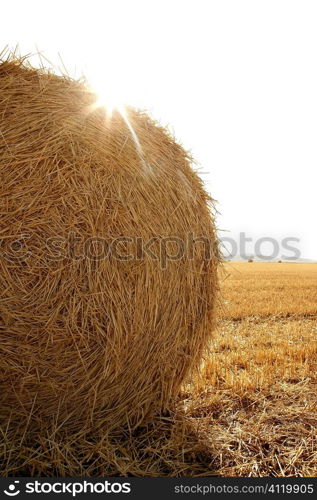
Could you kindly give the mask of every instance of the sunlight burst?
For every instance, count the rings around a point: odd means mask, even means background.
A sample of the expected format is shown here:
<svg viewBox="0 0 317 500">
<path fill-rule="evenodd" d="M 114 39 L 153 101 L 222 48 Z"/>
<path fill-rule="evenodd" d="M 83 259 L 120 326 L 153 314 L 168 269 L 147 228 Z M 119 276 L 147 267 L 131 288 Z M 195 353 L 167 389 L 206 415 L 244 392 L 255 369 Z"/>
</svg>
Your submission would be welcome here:
<svg viewBox="0 0 317 500">
<path fill-rule="evenodd" d="M 126 89 L 123 89 L 119 83 L 115 86 L 112 82 L 112 86 L 105 78 L 91 79 L 91 88 L 96 95 L 97 99 L 93 107 L 93 109 L 101 107 L 105 109 L 108 117 L 111 118 L 114 112 L 117 111 L 122 117 L 126 124 L 128 130 L 135 145 L 136 150 L 143 166 L 146 167 L 143 150 L 138 136 L 129 119 L 127 110 L 128 100 L 123 96 L 126 96 Z"/>
</svg>

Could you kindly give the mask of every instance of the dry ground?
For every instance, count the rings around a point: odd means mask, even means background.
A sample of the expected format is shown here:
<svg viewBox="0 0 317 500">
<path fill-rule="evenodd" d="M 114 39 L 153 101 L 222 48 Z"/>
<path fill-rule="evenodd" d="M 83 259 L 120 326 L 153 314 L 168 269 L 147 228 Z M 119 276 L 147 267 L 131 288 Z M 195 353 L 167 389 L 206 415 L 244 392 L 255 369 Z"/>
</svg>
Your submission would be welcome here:
<svg viewBox="0 0 317 500">
<path fill-rule="evenodd" d="M 214 464 L 217 474 L 251 476 L 267 475 L 288 476 L 317 475 L 317 264 L 273 263 L 254 263 L 226 263 L 221 274 L 221 287 L 224 305 L 220 314 L 211 352 L 199 383 L 200 389 L 193 398 L 189 396 L 187 403 L 192 409 L 187 413 L 200 424 L 209 450 L 215 457 Z"/>
</svg>

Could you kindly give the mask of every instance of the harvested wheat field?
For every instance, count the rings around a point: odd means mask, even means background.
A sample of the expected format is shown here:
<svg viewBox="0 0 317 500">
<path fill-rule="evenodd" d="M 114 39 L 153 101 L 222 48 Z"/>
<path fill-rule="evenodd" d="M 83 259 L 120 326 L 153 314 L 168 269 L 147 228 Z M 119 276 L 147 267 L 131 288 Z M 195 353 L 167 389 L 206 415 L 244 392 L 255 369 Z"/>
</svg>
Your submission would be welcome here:
<svg viewBox="0 0 317 500">
<path fill-rule="evenodd" d="M 206 364 L 204 375 L 200 382 L 200 389 L 189 403 L 189 414 L 207 441 L 208 452 L 214 457 L 210 464 L 216 474 L 240 476 L 312 476 L 317 474 L 317 272 L 317 264 L 273 263 L 238 263 L 230 262 L 224 266 L 221 284 L 224 306 L 219 318 L 217 334 L 212 344 L 212 352 Z"/>
<path fill-rule="evenodd" d="M 314 476 L 317 472 L 317 403 L 316 398 L 317 374 L 317 264 L 231 263 L 224 264 L 220 274 L 220 279 L 224 305 L 218 317 L 218 324 L 201 377 L 184 388 L 173 409 L 157 418 L 152 424 L 120 435 L 98 439 L 93 435 L 87 435 L 85 441 L 73 439 L 73 443 L 64 444 L 63 433 L 57 430 L 49 435 L 43 435 L 41 446 L 33 446 L 31 458 L 25 461 L 30 451 L 26 444 L 20 446 L 19 469 L 6 470 L 6 474 L 85 476 L 120 475 L 145 476 L 204 476 L 208 475 L 229 476 Z M 0 446 L 9 450 L 10 445 L 4 433 Z"/>
</svg>

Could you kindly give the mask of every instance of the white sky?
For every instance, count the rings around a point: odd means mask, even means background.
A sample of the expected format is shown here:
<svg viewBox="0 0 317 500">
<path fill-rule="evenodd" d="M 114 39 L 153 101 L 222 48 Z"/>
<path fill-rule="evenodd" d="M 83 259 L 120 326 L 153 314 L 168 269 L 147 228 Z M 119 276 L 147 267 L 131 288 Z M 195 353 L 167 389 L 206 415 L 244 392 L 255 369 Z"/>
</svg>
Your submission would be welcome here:
<svg viewBox="0 0 317 500">
<path fill-rule="evenodd" d="M 212 196 L 218 200 L 218 225 L 235 235 L 245 231 L 248 236 L 299 237 L 302 257 L 317 259 L 316 191 L 317 143 L 317 2 L 308 0 L 148 0 L 28 1 L 11 1 L 9 6 L 1 5 L 0 47 L 19 45 L 21 53 L 35 53 L 36 47 L 54 64 L 59 64 L 59 52 L 69 73 L 79 76 L 83 73 L 90 79 L 98 91 L 112 102 L 124 101 L 130 104 L 147 108 L 163 125 L 170 124 L 178 140 L 194 154 L 202 169 L 202 176 Z"/>
</svg>

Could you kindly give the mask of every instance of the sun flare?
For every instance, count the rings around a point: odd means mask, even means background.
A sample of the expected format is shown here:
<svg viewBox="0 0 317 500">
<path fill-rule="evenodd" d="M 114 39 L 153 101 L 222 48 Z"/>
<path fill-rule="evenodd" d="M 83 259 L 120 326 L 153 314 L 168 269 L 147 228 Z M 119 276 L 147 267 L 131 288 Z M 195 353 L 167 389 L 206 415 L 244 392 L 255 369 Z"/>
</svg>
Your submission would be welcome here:
<svg viewBox="0 0 317 500">
<path fill-rule="evenodd" d="M 90 85 L 91 89 L 95 94 L 97 98 L 92 108 L 95 109 L 101 107 L 105 109 L 108 117 L 110 119 L 115 111 L 119 112 L 125 123 L 132 139 L 139 157 L 143 165 L 146 166 L 142 147 L 137 134 L 130 121 L 128 114 L 127 106 L 132 104 L 127 98 L 127 91 L 118 83 L 117 85 L 111 84 L 104 78 L 100 78 L 96 79 L 90 79 Z"/>
<path fill-rule="evenodd" d="M 115 110 L 121 113 L 121 114 L 125 112 L 126 104 L 123 99 L 111 92 L 106 91 L 105 89 L 99 90 L 94 86 L 92 89 L 95 94 L 97 98 L 93 108 L 97 108 L 101 107 L 106 109 L 107 115 L 111 116 Z"/>
<path fill-rule="evenodd" d="M 107 75 L 103 74 L 97 74 L 89 75 L 88 79 L 91 90 L 96 94 L 97 98 L 95 105 L 95 107 L 104 107 L 109 115 L 112 115 L 115 110 L 119 111 L 122 115 L 128 104 L 135 105 L 135 104 L 131 98 L 131 89 L 125 77 L 121 74 L 115 71 L 115 76 L 111 73 Z"/>
</svg>

